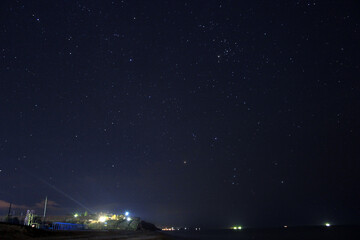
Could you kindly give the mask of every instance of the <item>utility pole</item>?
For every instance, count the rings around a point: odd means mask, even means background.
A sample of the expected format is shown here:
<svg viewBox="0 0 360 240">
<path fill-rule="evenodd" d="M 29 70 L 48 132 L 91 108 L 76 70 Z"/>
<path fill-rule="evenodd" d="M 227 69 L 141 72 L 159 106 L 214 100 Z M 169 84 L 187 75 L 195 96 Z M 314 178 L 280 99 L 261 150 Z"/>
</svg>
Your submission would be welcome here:
<svg viewBox="0 0 360 240">
<path fill-rule="evenodd" d="M 12 202 L 11 204 L 10 202 L 8 213 L 8 219 L 10 217 L 11 213 Z"/>
<path fill-rule="evenodd" d="M 7 220 L 8 223 L 12 222 L 11 215 L 11 210 L 12 204 L 10 201 L 8 213 Z"/>
<path fill-rule="evenodd" d="M 47 204 L 47 200 L 48 202 L 47 197 L 46 195 L 44 207 L 43 221 L 43 225 L 45 222 L 46 212 Z"/>
</svg>

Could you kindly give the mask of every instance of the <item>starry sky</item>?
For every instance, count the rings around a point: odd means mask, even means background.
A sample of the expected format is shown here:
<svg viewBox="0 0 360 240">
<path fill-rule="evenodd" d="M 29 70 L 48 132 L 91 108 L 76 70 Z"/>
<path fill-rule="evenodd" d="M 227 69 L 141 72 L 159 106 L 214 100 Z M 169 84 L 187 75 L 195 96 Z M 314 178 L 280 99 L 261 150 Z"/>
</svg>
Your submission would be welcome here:
<svg viewBox="0 0 360 240">
<path fill-rule="evenodd" d="M 268 226 L 322 224 L 325 220 L 337 224 L 360 224 L 360 162 L 360 84 L 359 80 L 360 26 L 359 4 L 354 1 L 199 1 L 92 1 L 9 1 L 1 1 L 0 14 L 0 213 L 6 215 L 9 201 L 13 203 L 16 213 L 31 208 L 41 212 L 41 202 L 47 195 L 50 201 L 48 214 L 63 214 L 87 210 L 120 213 L 128 209 L 132 214 L 160 225 L 226 227 L 236 224 L 248 226 Z"/>
</svg>

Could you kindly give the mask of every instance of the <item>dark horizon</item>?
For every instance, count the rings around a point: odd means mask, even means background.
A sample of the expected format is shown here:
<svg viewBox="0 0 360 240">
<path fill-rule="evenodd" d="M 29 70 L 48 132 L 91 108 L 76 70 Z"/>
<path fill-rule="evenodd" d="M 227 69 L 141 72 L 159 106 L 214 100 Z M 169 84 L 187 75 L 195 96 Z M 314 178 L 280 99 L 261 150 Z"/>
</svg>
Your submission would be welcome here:
<svg viewBox="0 0 360 240">
<path fill-rule="evenodd" d="M 46 195 L 51 201 L 47 214 L 60 214 L 89 209 L 119 213 L 128 210 L 134 215 L 157 224 L 175 226 L 229 227 L 234 225 L 251 226 L 320 225 L 327 221 L 333 224 L 360 224 L 359 146 L 360 140 L 360 44 L 360 3 L 353 1 L 118 1 L 8 1 L 0 1 L 0 214 L 6 214 L 9 201 L 24 209 L 40 207 Z"/>
</svg>

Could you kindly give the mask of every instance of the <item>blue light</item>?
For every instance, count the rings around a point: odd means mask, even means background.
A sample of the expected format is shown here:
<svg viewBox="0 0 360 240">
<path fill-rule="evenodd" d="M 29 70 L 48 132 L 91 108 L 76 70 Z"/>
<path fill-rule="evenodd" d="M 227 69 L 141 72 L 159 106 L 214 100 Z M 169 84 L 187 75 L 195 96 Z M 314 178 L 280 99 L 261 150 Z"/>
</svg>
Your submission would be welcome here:
<svg viewBox="0 0 360 240">
<path fill-rule="evenodd" d="M 125 213 L 125 216 L 129 216 L 129 212 L 127 210 Z"/>
</svg>

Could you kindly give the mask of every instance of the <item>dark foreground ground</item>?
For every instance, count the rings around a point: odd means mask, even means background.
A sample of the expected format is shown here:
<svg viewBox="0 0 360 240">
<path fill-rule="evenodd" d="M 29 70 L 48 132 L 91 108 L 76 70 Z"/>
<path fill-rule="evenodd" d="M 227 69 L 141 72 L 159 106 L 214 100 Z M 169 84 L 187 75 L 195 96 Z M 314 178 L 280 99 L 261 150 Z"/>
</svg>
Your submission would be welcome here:
<svg viewBox="0 0 360 240">
<path fill-rule="evenodd" d="M 92 240 L 94 239 L 99 240 L 138 240 L 142 239 L 147 240 L 167 240 L 174 239 L 164 234 L 159 232 L 149 231 L 115 231 L 117 230 L 109 231 L 48 231 L 36 229 L 29 227 L 18 225 L 12 225 L 8 224 L 0 223 L 0 240 L 40 239 L 47 240 L 65 240 L 74 239 L 83 240 L 87 239 Z"/>
<path fill-rule="evenodd" d="M 129 232 L 125 231 L 45 231 L 23 226 L 0 223 L 0 240 L 36 239 L 51 240 L 74 239 L 83 240 L 87 239 L 92 240 L 94 239 L 101 240 L 109 239 L 114 240 L 171 240 L 171 239 L 214 240 L 296 240 L 360 240 L 360 226 L 333 226 L 329 228 L 323 227 L 290 227 L 286 229 L 282 228 L 264 229 L 244 229 L 240 231 L 228 230 L 211 230 L 191 232 L 189 231 L 182 231 L 167 233 L 144 231 L 133 231 Z"/>
</svg>

